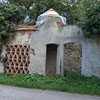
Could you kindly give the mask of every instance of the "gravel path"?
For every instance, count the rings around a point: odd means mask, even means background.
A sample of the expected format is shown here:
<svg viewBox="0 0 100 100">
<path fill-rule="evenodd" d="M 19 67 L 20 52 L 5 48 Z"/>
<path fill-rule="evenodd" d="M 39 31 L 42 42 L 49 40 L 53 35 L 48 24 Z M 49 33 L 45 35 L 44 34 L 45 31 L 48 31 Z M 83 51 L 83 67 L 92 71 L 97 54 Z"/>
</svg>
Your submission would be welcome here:
<svg viewBox="0 0 100 100">
<path fill-rule="evenodd" d="M 30 89 L 23 88 L 13 87 L 0 85 L 0 100 L 100 100 L 100 97 L 96 96 L 83 95 L 68 93 L 63 92 L 59 92 L 44 90 Z"/>
</svg>

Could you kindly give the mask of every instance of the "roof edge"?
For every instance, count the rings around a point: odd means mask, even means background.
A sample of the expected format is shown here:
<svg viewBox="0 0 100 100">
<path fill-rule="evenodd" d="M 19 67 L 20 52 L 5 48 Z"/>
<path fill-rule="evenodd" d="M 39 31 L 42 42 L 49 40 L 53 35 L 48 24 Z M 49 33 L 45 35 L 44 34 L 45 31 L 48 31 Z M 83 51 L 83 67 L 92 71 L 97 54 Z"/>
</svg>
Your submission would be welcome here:
<svg viewBox="0 0 100 100">
<path fill-rule="evenodd" d="M 17 28 L 16 27 L 15 31 L 37 31 L 37 28 L 33 26 L 23 26 L 25 27 Z"/>
</svg>

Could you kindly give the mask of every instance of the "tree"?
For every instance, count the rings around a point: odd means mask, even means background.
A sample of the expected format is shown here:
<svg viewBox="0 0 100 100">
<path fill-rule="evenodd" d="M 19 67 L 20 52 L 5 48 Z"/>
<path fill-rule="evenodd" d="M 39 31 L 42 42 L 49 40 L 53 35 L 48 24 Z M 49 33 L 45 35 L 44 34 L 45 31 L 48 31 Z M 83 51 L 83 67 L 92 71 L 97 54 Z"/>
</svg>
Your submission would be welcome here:
<svg viewBox="0 0 100 100">
<path fill-rule="evenodd" d="M 67 12 L 70 12 L 68 11 L 70 6 L 71 5 L 67 5 L 63 4 L 64 3 L 60 0 L 51 0 L 53 1 L 49 0 L 38 0 L 38 3 L 37 0 L 34 0 L 34 4 L 33 8 L 29 10 L 30 18 L 32 19 L 31 22 L 31 23 L 35 23 L 35 21 L 36 21 L 38 16 L 46 11 L 51 8 L 52 8 L 56 11 L 61 15 L 66 17 L 67 16 Z"/>
<path fill-rule="evenodd" d="M 0 3 L 0 40 L 3 39 L 5 39 L 9 37 L 10 35 L 11 37 L 11 32 L 16 24 L 18 24 L 24 17 L 25 8 L 20 6 L 17 6 L 13 4 L 5 4 L 1 3 L 3 4 Z"/>
<path fill-rule="evenodd" d="M 35 24 L 36 21 L 38 16 L 42 13 L 43 13 L 49 9 L 52 8 L 56 11 L 61 15 L 67 18 L 67 23 L 70 24 L 76 23 L 78 19 L 75 17 L 78 17 L 74 14 L 76 13 L 73 13 L 74 11 L 77 7 L 76 8 L 76 3 L 73 3 L 73 6 L 70 5 L 69 0 L 9 0 L 10 3 L 14 3 L 14 4 L 22 6 L 22 5 L 26 7 L 27 9 L 27 11 L 26 16 L 27 14 L 30 18 L 30 24 Z M 30 6 L 32 6 L 32 9 L 30 9 Z"/>
<path fill-rule="evenodd" d="M 28 11 L 31 5 L 32 5 L 34 0 L 7 0 L 12 4 L 14 4 L 18 6 L 24 6 Z"/>
<path fill-rule="evenodd" d="M 85 36 L 88 37 L 89 37 L 93 35 L 100 35 L 100 2 L 97 3 L 96 1 L 96 3 L 91 5 L 90 8 L 87 9 L 84 17 L 83 24 L 82 28 Z"/>
</svg>

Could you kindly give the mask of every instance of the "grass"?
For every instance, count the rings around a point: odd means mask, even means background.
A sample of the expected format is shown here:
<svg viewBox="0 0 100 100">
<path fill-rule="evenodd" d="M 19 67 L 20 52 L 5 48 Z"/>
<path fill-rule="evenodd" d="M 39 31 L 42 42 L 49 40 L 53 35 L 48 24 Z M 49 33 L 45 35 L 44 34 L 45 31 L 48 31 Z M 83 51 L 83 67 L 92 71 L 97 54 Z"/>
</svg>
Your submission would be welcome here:
<svg viewBox="0 0 100 100">
<path fill-rule="evenodd" d="M 57 75 L 57 76 L 52 78 L 50 77 L 45 77 L 41 75 L 35 74 L 26 74 L 28 75 L 20 74 L 0 74 L 0 84 L 14 86 L 22 87 L 27 88 L 31 88 L 44 89 L 57 91 L 61 91 L 75 93 L 83 94 L 98 95 L 100 96 L 100 79 L 95 77 L 93 77 L 87 78 L 81 75 L 80 72 L 72 72 L 66 71 L 66 73 L 64 77 L 61 77 Z"/>
</svg>

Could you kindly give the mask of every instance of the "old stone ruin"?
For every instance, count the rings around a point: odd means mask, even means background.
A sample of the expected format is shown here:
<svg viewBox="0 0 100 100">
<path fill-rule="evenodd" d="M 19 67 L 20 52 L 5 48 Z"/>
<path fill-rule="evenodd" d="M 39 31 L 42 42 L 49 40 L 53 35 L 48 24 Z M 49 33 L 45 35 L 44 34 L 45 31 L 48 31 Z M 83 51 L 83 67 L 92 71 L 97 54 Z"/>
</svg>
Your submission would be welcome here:
<svg viewBox="0 0 100 100">
<path fill-rule="evenodd" d="M 1 54 L 1 58 L 3 58 L 7 55 L 7 62 L 5 67 L 1 61 L 0 64 L 0 73 L 5 73 L 3 72 L 10 73 L 16 73 L 25 74 L 32 73 L 36 73 L 48 76 L 54 76 L 57 74 L 63 76 L 64 74 L 64 70 L 69 70 L 74 71 L 81 70 L 82 75 L 88 76 L 92 76 L 93 75 L 99 77 L 100 77 L 100 39 L 97 38 L 99 37 L 93 37 L 90 39 L 84 38 L 81 28 L 75 25 L 66 25 L 65 23 L 65 19 L 52 9 L 51 9 L 39 16 L 37 22 L 36 27 L 34 26 L 25 26 L 20 28 L 14 29 L 16 30 L 12 33 L 16 36 L 14 38 L 10 38 L 7 43 L 7 44 L 3 46 L 3 49 Z"/>
</svg>

